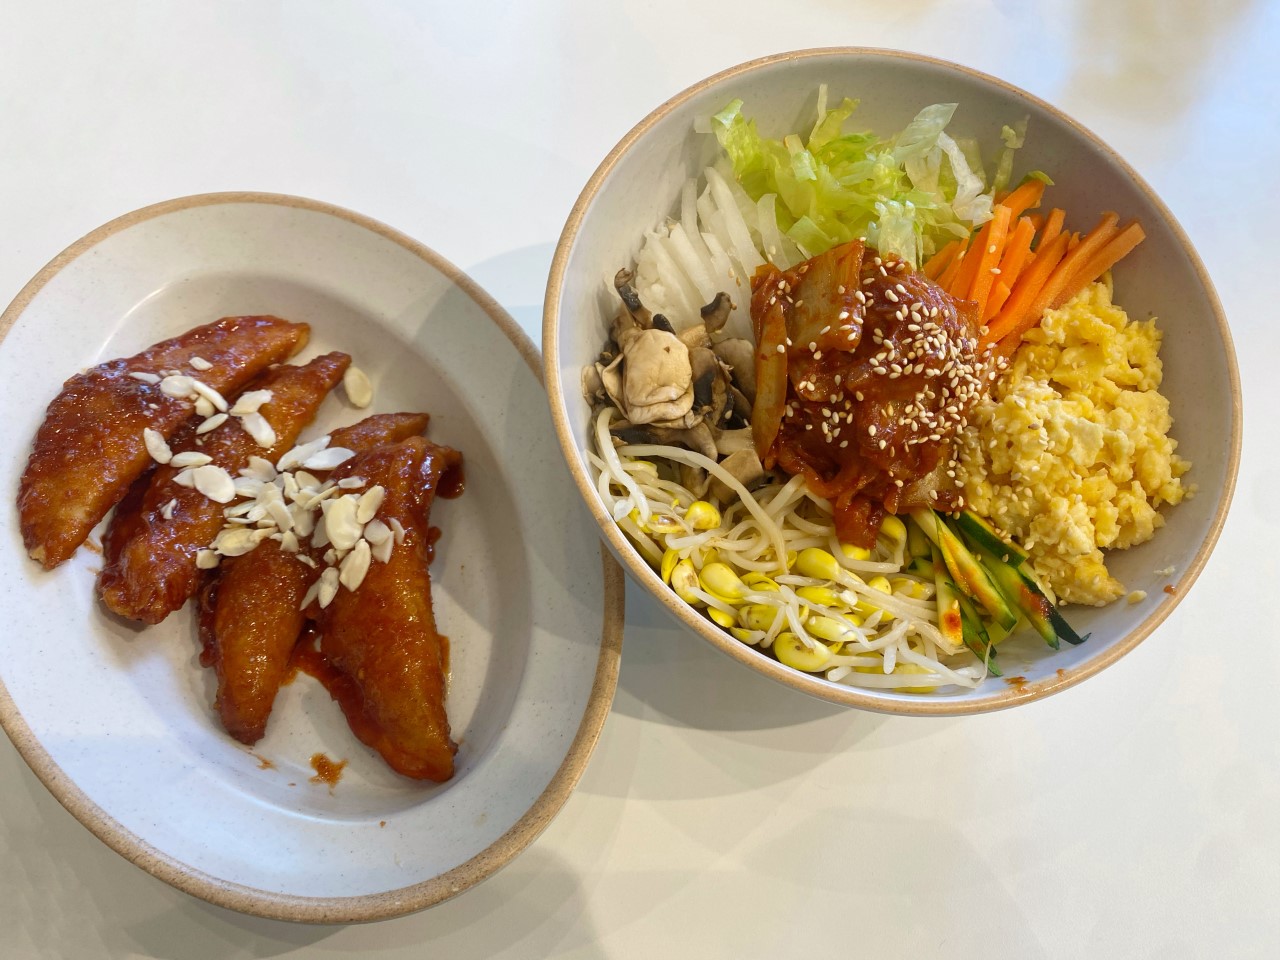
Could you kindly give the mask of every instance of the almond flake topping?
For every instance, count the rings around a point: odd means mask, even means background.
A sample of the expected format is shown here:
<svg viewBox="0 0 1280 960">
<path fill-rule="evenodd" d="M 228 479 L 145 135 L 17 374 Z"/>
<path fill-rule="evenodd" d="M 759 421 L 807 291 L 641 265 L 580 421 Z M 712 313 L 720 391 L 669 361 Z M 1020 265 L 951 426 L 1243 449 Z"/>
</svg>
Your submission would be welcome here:
<svg viewBox="0 0 1280 960">
<path fill-rule="evenodd" d="M 317 597 L 319 604 L 322 609 L 328 606 L 338 592 L 340 572 L 335 567 L 330 567 L 322 573 L 318 582 L 319 586 Z"/>
<path fill-rule="evenodd" d="M 364 478 L 358 477 L 347 477 L 337 481 L 337 487 L 344 490 L 354 489 L 358 489 L 364 486 L 366 482 Z"/>
<path fill-rule="evenodd" d="M 194 470 L 189 468 L 181 470 L 173 477 L 173 482 L 180 486 L 191 488 L 195 486 L 194 475 Z"/>
<path fill-rule="evenodd" d="M 153 385 L 160 383 L 162 378 L 158 375 L 153 373 L 138 371 L 128 373 L 129 377 L 146 384 Z"/>
<path fill-rule="evenodd" d="M 387 522 L 393 531 L 396 544 L 402 544 L 405 538 L 406 532 L 402 524 L 398 519 L 391 517 Z"/>
<path fill-rule="evenodd" d="M 220 503 L 229 503 L 236 495 L 234 481 L 228 472 L 222 467 L 210 464 L 194 468 L 192 472 L 194 485 L 196 489 L 210 499 Z"/>
<path fill-rule="evenodd" d="M 253 390 L 241 394 L 230 411 L 231 415 L 242 416 L 257 412 L 261 406 L 272 399 L 274 393 L 270 390 Z"/>
<path fill-rule="evenodd" d="M 161 516 L 166 520 L 171 520 L 177 505 L 177 500 L 174 498 L 166 502 L 161 509 Z"/>
<path fill-rule="evenodd" d="M 375 485 L 363 494 L 357 502 L 356 521 L 363 526 L 373 519 L 381 505 L 385 496 L 385 489 L 379 485 Z"/>
<path fill-rule="evenodd" d="M 212 363 L 200 356 L 192 356 L 188 362 L 191 367 L 199 371 L 205 371 L 211 369 L 213 365 Z"/>
<path fill-rule="evenodd" d="M 340 581 L 343 586 L 352 591 L 356 590 L 363 581 L 369 569 L 371 556 L 370 546 L 367 541 L 361 539 L 343 560 L 340 567 Z"/>
<path fill-rule="evenodd" d="M 202 423 L 196 428 L 196 435 L 203 435 L 215 429 L 225 423 L 228 418 L 227 413 L 218 413 L 204 419 Z"/>
<path fill-rule="evenodd" d="M 393 535 L 391 529 L 380 520 L 374 519 L 366 524 L 364 531 L 364 538 L 372 545 L 376 547 L 387 540 L 392 539 Z"/>
<path fill-rule="evenodd" d="M 205 418 L 211 417 L 215 412 L 215 408 L 212 402 L 204 397 L 197 397 L 195 400 L 195 410 L 198 416 Z"/>
<path fill-rule="evenodd" d="M 275 467 L 280 471 L 291 471 L 303 465 L 305 461 L 315 454 L 327 448 L 330 442 L 328 434 L 311 441 L 296 446 L 281 457 Z"/>
<path fill-rule="evenodd" d="M 360 369 L 353 365 L 348 367 L 343 376 L 343 388 L 349 400 L 355 407 L 363 409 L 369 406 L 373 399 L 373 388 L 368 376 Z"/>
<path fill-rule="evenodd" d="M 339 447 L 329 447 L 309 456 L 302 464 L 309 469 L 332 470 L 354 456 L 354 452 L 348 449 Z"/>
<path fill-rule="evenodd" d="M 196 451 L 179 452 L 173 455 L 170 461 L 170 465 L 176 468 L 193 467 L 202 466 L 212 462 L 212 458 L 208 455 L 204 453 Z"/>
<path fill-rule="evenodd" d="M 246 432 L 255 440 L 259 447 L 269 448 L 275 444 L 277 437 L 274 429 L 261 413 L 253 412 L 241 417 L 241 423 Z"/>
<path fill-rule="evenodd" d="M 325 512 L 325 525 L 328 537 L 333 546 L 340 550 L 350 550 L 360 537 L 363 525 L 357 519 L 358 501 L 352 494 L 330 501 Z"/>
<path fill-rule="evenodd" d="M 172 459 L 173 455 L 169 446 L 162 434 L 152 428 L 148 427 L 143 429 L 143 438 L 148 454 L 157 462 L 161 464 L 168 464 Z"/>
<path fill-rule="evenodd" d="M 218 412 L 227 412 L 228 408 L 227 402 L 218 391 L 200 381 L 193 378 L 191 382 L 193 389 L 198 396 L 208 401 Z"/>
<path fill-rule="evenodd" d="M 161 392 L 168 396 L 178 399 L 190 399 L 194 393 L 194 379 L 184 375 L 167 375 L 159 384 Z"/>
<path fill-rule="evenodd" d="M 211 569 L 215 568 L 219 565 L 220 559 L 219 555 L 215 550 L 209 549 L 202 549 L 197 552 L 196 559 L 197 568 L 202 569 Z"/>
</svg>

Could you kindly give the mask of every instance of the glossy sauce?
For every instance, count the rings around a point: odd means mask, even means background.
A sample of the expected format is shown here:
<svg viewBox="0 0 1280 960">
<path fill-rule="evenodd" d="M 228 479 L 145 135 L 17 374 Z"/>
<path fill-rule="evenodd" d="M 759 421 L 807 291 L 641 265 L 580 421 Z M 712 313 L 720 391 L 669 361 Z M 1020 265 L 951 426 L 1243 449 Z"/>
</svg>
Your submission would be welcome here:
<svg viewBox="0 0 1280 960">
<path fill-rule="evenodd" d="M 310 778 L 310 782 L 327 785 L 331 792 L 339 781 L 347 764 L 347 760 L 333 761 L 322 753 L 315 753 L 310 760 L 310 764 L 316 772 L 314 776 Z"/>
<path fill-rule="evenodd" d="M 964 502 L 953 476 L 952 441 L 994 375 L 994 367 L 978 353 L 976 305 L 956 299 L 902 261 L 882 257 L 855 240 L 784 272 L 766 265 L 753 278 L 752 318 L 756 328 L 758 381 L 765 366 L 785 355 L 786 397 L 777 431 L 761 460 L 793 475 L 803 473 L 812 492 L 832 500 L 839 539 L 871 547 L 885 512 L 897 513 L 921 506 L 958 510 Z M 767 330 L 779 331 L 779 317 L 785 324 L 787 339 L 783 350 L 768 340 Z"/>
</svg>

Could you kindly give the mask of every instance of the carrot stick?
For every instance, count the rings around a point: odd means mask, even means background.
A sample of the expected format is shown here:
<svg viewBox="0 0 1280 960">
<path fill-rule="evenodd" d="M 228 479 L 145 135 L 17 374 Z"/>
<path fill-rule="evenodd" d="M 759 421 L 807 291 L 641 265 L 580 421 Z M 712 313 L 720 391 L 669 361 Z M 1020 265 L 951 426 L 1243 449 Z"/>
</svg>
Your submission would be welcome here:
<svg viewBox="0 0 1280 960">
<path fill-rule="evenodd" d="M 967 298 L 977 303 L 977 314 L 980 319 L 986 309 L 987 300 L 994 280 L 998 273 L 998 264 L 1001 260 L 1008 235 L 1008 227 L 1011 220 L 1010 209 L 1002 204 L 997 204 L 993 211 L 993 219 L 989 222 L 990 231 L 985 245 L 979 249 L 980 257 Z"/>
<path fill-rule="evenodd" d="M 1043 228 L 1038 244 L 1041 248 L 1052 242 L 1061 232 L 1065 219 L 1065 211 L 1060 208 L 1056 208 L 1050 212 Z"/>
<path fill-rule="evenodd" d="M 966 252 L 965 260 L 950 286 L 946 288 L 951 294 L 959 299 L 969 299 L 970 289 L 984 250 L 988 247 L 992 221 L 988 221 L 972 239 Z"/>
<path fill-rule="evenodd" d="M 1010 222 L 1014 222 L 1027 210 L 1039 207 L 1047 184 L 1037 179 L 1028 179 L 1001 201 L 1000 204 L 1010 209 Z"/>
<path fill-rule="evenodd" d="M 1079 232 L 1075 232 L 1071 234 L 1068 246 L 1068 252 L 1072 252 L 1079 243 L 1081 238 Z"/>
<path fill-rule="evenodd" d="M 1038 231 L 1042 229 L 1045 223 L 1045 217 L 1040 214 L 1030 214 L 1024 219 L 1029 219 L 1031 222 L 1035 230 Z"/>
<path fill-rule="evenodd" d="M 1042 290 L 1046 281 L 1065 253 L 1068 237 L 1060 233 L 1046 245 L 1042 245 L 1031 262 L 1022 273 L 1013 288 L 1010 296 L 997 316 L 992 319 L 988 332 L 983 338 L 983 343 L 1001 340 L 1024 321 Z M 1033 318 L 1038 319 L 1040 314 L 1036 313 Z"/>
<path fill-rule="evenodd" d="M 986 309 L 987 316 L 983 318 L 984 324 L 991 317 L 997 314 L 1008 298 L 1011 292 L 1010 286 L 1001 279 L 993 285 Z"/>
<path fill-rule="evenodd" d="M 1070 237 L 1064 233 L 1055 238 L 1054 244 L 1064 244 L 1066 252 L 1048 275 L 1039 291 L 1021 307 L 1022 311 L 1011 327 L 1001 333 L 1000 338 L 1010 337 L 1016 345 L 1025 331 L 1038 323 L 1045 311 L 1062 305 L 1065 301 L 1063 295 L 1069 283 L 1083 264 L 1104 247 L 1117 233 L 1115 213 L 1105 214 L 1095 229 L 1072 249 Z"/>
<path fill-rule="evenodd" d="M 960 271 L 967 256 L 967 249 L 960 248 L 957 253 L 948 266 L 939 277 L 937 281 L 943 290 L 951 290 L 956 276 Z M 959 241 L 963 244 L 965 241 Z"/>
<path fill-rule="evenodd" d="M 936 280 L 946 268 L 964 244 L 964 241 L 958 239 L 946 245 L 927 261 L 922 268 L 922 272 L 931 279 Z"/>
<path fill-rule="evenodd" d="M 1085 262 L 1071 279 L 1064 291 L 1065 299 L 1069 299 L 1090 283 L 1094 282 L 1116 263 L 1134 249 L 1146 236 L 1138 222 L 1133 222 L 1115 234 L 1105 246 Z"/>
<path fill-rule="evenodd" d="M 999 279 L 1009 290 L 1014 285 L 1022 269 L 1031 258 L 1031 251 L 1030 247 L 1036 228 L 1030 217 L 1021 217 L 1010 235 L 999 265 Z M 981 318 L 985 322 L 998 311 L 999 307 L 988 303 L 985 313 Z"/>
</svg>

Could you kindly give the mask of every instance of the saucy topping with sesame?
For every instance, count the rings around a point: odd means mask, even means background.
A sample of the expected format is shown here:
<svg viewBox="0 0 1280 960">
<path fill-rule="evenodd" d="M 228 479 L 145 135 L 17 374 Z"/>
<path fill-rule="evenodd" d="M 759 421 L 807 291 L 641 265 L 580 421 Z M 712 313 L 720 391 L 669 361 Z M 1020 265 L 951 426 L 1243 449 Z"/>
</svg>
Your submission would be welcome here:
<svg viewBox="0 0 1280 960">
<path fill-rule="evenodd" d="M 855 240 L 784 271 L 765 265 L 753 277 L 752 318 L 756 335 L 757 395 L 752 417 L 756 449 L 765 465 L 804 476 L 811 491 L 832 501 L 836 529 L 841 541 L 872 547 L 884 513 L 899 513 L 922 506 L 954 511 L 965 505 L 956 481 L 952 439 L 966 426 L 970 412 L 997 374 L 1001 361 L 992 351 L 979 347 L 979 325 L 973 303 L 955 298 L 904 261 L 882 256 Z"/>
</svg>

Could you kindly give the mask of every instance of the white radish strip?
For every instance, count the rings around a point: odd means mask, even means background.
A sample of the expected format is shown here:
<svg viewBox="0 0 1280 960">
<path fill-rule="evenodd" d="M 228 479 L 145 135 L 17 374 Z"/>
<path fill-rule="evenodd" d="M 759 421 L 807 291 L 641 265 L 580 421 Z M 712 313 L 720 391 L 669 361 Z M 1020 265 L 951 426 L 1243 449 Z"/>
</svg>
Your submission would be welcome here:
<svg viewBox="0 0 1280 960">
<path fill-rule="evenodd" d="M 713 168 L 707 168 L 706 176 L 719 212 L 723 217 L 725 230 L 731 241 L 733 251 L 746 276 L 750 276 L 763 262 L 751 238 L 749 227 L 742 214 L 733 195 L 723 177 Z"/>
<path fill-rule="evenodd" d="M 711 302 L 719 291 L 712 277 L 709 255 L 700 256 L 693 246 L 682 224 L 676 224 L 671 231 L 669 242 L 671 254 L 695 288 L 703 305 Z M 699 243 L 701 246 L 701 239 L 699 234 Z"/>
<path fill-rule="evenodd" d="M 715 265 L 710 253 L 702 239 L 698 221 L 697 198 L 697 183 L 695 178 L 689 178 L 684 183 L 681 194 L 681 224 L 687 241 L 699 260 L 704 263 L 710 275 L 715 276 Z"/>
</svg>

